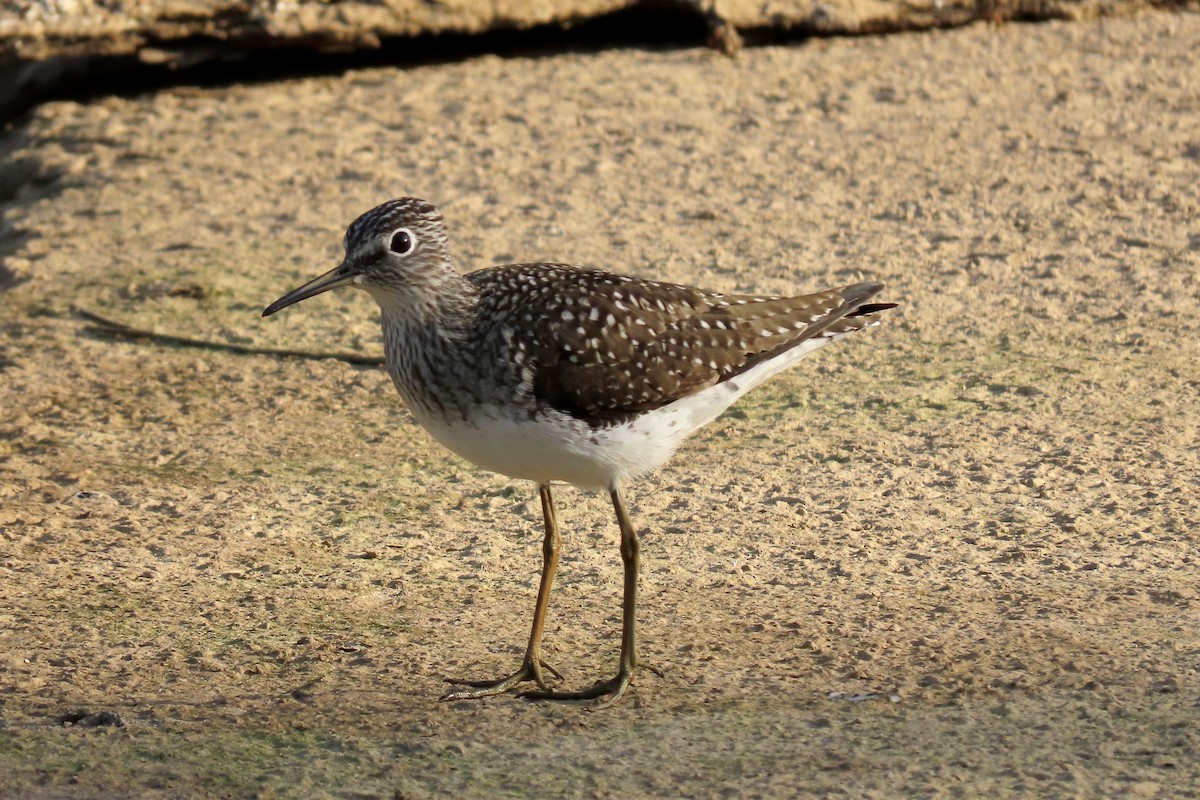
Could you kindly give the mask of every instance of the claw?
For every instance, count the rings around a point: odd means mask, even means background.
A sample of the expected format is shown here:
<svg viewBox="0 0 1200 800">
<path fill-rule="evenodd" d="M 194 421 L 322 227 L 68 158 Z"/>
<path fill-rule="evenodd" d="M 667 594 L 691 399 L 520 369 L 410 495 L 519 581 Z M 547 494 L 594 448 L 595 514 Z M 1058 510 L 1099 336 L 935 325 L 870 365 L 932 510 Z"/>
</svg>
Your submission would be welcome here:
<svg viewBox="0 0 1200 800">
<path fill-rule="evenodd" d="M 520 697 L 531 700 L 576 701 L 590 700 L 603 697 L 598 703 L 589 706 L 587 710 L 592 711 L 603 709 L 617 702 L 623 695 L 630 684 L 634 672 L 623 668 L 613 679 L 599 682 L 590 688 L 571 692 L 549 690 L 521 692 Z"/>
<path fill-rule="evenodd" d="M 440 697 L 444 701 L 452 701 L 481 698 L 502 694 L 522 682 L 534 681 L 542 691 L 549 692 L 551 691 L 542 674 L 543 669 L 549 672 L 559 681 L 563 680 L 562 676 L 555 668 L 539 660 L 526 659 L 517 671 L 499 680 L 476 680 L 447 678 L 445 682 L 455 685 L 471 687 L 469 690 L 450 692 Z"/>
<path fill-rule="evenodd" d="M 638 661 L 637 666 L 639 668 L 648 670 L 660 678 L 665 678 L 665 673 L 663 669 L 657 666 Z"/>
</svg>

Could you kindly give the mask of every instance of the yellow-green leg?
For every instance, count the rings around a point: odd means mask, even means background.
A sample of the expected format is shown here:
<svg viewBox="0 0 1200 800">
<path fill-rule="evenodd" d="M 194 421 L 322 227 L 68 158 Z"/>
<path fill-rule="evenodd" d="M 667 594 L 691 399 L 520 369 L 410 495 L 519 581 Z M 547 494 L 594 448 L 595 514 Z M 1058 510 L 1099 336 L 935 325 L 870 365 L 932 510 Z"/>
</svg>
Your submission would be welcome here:
<svg viewBox="0 0 1200 800">
<path fill-rule="evenodd" d="M 549 483 L 539 485 L 539 491 L 545 523 L 545 534 L 543 544 L 543 569 L 539 585 L 531 633 L 521 666 L 512 674 L 499 680 L 483 681 L 448 679 L 449 683 L 473 688 L 449 693 L 443 696 L 443 700 L 473 699 L 502 694 L 523 681 L 534 681 L 543 691 L 550 691 L 541 671 L 546 670 L 561 681 L 562 677 L 554 668 L 541 661 L 540 649 L 552 586 L 560 555 L 561 540 Z"/>
<path fill-rule="evenodd" d="M 611 679 L 600 682 L 587 689 L 571 692 L 552 691 L 543 687 L 541 691 L 532 691 L 522 695 L 532 699 L 569 700 L 582 700 L 604 698 L 590 710 L 604 708 L 618 701 L 628 687 L 639 664 L 637 653 L 636 630 L 636 615 L 640 544 L 629 515 L 619 486 L 614 486 L 610 492 L 621 534 L 620 549 L 624 567 L 624 589 L 622 610 L 623 615 L 621 652 L 618 673 Z M 646 666 L 653 671 L 659 672 L 652 667 Z"/>
</svg>

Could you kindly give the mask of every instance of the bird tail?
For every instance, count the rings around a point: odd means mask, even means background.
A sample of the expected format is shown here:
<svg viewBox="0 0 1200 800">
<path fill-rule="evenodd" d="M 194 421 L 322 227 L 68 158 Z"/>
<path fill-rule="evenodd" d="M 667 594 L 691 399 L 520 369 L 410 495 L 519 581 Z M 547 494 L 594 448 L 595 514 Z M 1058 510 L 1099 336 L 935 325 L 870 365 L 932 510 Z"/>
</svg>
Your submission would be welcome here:
<svg viewBox="0 0 1200 800">
<path fill-rule="evenodd" d="M 846 287 L 841 290 L 843 297 L 851 310 L 830 324 L 818 334 L 818 338 L 834 339 L 879 324 L 883 312 L 898 306 L 894 303 L 865 303 L 882 289 L 882 284 L 864 283 Z"/>
</svg>

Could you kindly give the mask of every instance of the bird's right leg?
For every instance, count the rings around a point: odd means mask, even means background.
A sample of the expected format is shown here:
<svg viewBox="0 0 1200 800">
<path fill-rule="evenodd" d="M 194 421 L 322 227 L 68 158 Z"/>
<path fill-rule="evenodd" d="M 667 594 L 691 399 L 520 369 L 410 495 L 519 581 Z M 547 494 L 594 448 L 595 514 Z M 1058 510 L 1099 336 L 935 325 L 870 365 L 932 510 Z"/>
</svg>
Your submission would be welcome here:
<svg viewBox="0 0 1200 800">
<path fill-rule="evenodd" d="M 539 585 L 531 633 L 523 661 L 517 671 L 502 679 L 493 681 L 481 681 L 448 679 L 449 683 L 473 688 L 447 693 L 442 700 L 472 699 L 500 694 L 525 681 L 534 681 L 543 692 L 550 690 L 543 675 L 544 669 L 560 680 L 562 676 L 552 667 L 541 660 L 541 643 L 551 590 L 560 555 L 561 540 L 549 483 L 538 485 L 545 525 L 545 534 L 543 544 L 543 569 Z"/>
</svg>

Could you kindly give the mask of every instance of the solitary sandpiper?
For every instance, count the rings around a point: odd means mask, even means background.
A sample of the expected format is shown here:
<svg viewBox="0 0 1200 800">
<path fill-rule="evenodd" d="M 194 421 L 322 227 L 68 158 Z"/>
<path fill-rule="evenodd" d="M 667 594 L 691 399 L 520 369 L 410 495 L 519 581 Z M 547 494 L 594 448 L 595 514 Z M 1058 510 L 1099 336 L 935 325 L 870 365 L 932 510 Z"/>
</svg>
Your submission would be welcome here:
<svg viewBox="0 0 1200 800">
<path fill-rule="evenodd" d="M 882 290 L 881 283 L 861 283 L 797 297 L 726 294 L 561 264 L 539 263 L 496 266 L 461 275 L 454 268 L 441 213 L 432 204 L 412 197 L 387 202 L 360 216 L 346 229 L 342 264 L 271 303 L 264 316 L 330 289 L 352 284 L 369 292 L 381 307 L 386 367 L 415 418 L 445 447 L 483 468 L 537 483 L 544 517 L 543 567 L 528 645 L 519 669 L 497 681 L 450 681 L 465 687 L 444 696 L 454 700 L 497 695 L 529 680 L 538 686 L 527 697 L 561 700 L 599 699 L 596 708 L 614 703 L 625 692 L 638 666 L 635 627 L 640 542 L 626 508 L 621 487 L 663 465 L 686 437 L 712 420 L 749 390 L 831 341 L 874 324 L 891 305 L 866 302 Z M 609 493 L 616 512 L 624 570 L 623 626 L 619 669 L 613 678 L 577 692 L 550 688 L 545 673 L 558 674 L 541 659 L 541 639 L 561 545 L 550 486 L 556 481 Z"/>
</svg>

